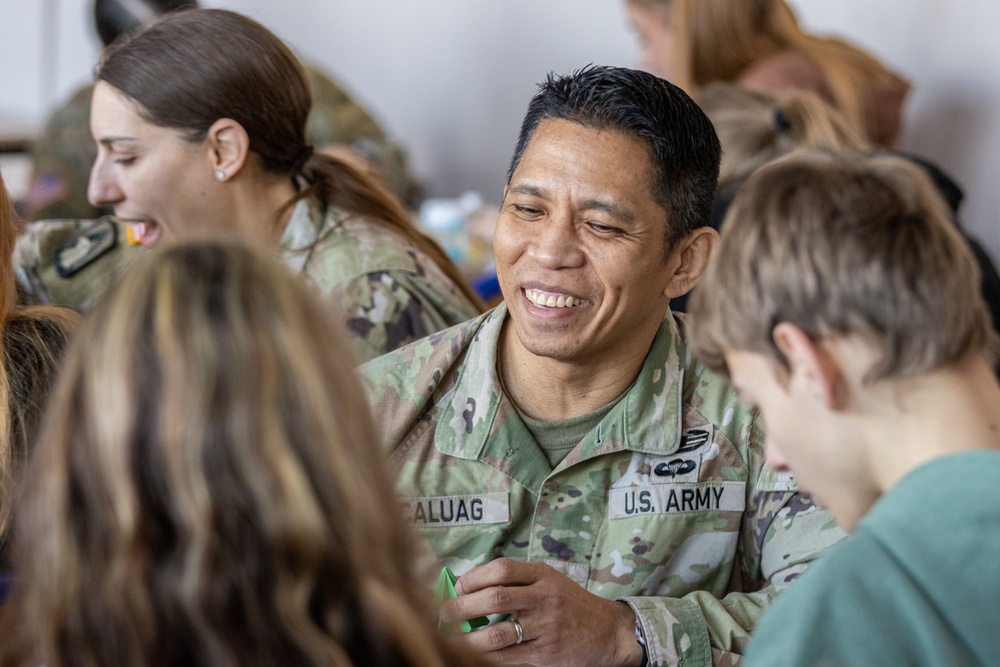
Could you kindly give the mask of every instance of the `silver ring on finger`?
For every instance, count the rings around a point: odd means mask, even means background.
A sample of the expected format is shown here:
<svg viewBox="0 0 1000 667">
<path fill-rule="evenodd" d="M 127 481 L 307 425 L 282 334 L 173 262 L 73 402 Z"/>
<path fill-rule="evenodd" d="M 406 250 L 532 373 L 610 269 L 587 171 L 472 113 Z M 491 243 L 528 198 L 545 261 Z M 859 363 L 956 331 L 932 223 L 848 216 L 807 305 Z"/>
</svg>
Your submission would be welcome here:
<svg viewBox="0 0 1000 667">
<path fill-rule="evenodd" d="M 513 625 L 516 632 L 517 638 L 515 642 L 515 645 L 521 644 L 524 638 L 523 634 L 523 630 L 521 624 L 515 618 L 511 617 L 510 620 Z"/>
</svg>

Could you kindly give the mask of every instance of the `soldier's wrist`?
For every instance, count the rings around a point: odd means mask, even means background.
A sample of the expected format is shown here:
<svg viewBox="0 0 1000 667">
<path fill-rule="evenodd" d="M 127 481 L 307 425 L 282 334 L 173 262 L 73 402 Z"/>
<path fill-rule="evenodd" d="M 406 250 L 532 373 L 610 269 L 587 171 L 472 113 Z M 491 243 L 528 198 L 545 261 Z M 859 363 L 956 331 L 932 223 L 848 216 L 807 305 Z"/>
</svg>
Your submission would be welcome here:
<svg viewBox="0 0 1000 667">
<path fill-rule="evenodd" d="M 644 632 L 637 614 L 627 602 L 619 600 L 630 612 L 626 615 L 626 630 L 621 636 L 623 637 L 621 645 L 623 649 L 621 655 L 621 659 L 618 664 L 630 667 L 647 667 L 649 663 Z"/>
<path fill-rule="evenodd" d="M 647 667 L 649 662 L 647 645 L 645 635 L 642 628 L 641 622 L 637 615 L 635 623 L 635 632 L 637 644 L 641 647 L 641 662 L 639 663 L 639 667 Z"/>
</svg>

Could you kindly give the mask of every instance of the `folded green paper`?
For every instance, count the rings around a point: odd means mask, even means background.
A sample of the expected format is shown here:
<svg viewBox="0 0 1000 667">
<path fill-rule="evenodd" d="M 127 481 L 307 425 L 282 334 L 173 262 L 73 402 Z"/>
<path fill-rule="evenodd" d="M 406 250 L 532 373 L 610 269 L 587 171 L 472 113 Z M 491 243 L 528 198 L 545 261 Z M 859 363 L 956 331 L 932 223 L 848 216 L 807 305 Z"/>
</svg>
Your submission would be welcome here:
<svg viewBox="0 0 1000 667">
<path fill-rule="evenodd" d="M 438 607 L 447 600 L 457 597 L 455 586 L 457 578 L 449 567 L 443 567 L 435 589 L 435 602 Z M 489 624 L 489 619 L 484 616 L 453 623 L 447 623 L 438 618 L 438 629 L 448 634 L 460 632 L 467 633 L 478 628 Z"/>
</svg>

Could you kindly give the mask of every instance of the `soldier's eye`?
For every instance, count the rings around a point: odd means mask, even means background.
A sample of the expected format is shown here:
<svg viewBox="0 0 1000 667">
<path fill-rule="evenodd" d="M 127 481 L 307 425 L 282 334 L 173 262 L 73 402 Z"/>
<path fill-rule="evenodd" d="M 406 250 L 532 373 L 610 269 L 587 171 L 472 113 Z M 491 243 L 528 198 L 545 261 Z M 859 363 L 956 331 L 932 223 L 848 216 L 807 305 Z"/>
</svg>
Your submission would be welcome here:
<svg viewBox="0 0 1000 667">
<path fill-rule="evenodd" d="M 126 166 L 130 165 L 135 162 L 135 157 L 127 157 L 123 158 L 118 158 L 114 160 L 115 164 Z"/>
<path fill-rule="evenodd" d="M 590 227 L 596 232 L 602 234 L 610 235 L 611 234 L 618 234 L 623 233 L 622 229 L 615 227 L 598 223 L 590 223 Z"/>
</svg>

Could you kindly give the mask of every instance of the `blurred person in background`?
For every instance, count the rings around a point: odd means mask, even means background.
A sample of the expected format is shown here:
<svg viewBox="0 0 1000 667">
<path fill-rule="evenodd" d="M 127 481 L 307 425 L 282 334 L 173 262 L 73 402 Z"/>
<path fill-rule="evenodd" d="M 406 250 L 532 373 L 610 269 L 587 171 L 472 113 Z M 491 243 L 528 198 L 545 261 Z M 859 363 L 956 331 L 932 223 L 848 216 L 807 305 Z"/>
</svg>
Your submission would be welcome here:
<svg viewBox="0 0 1000 667">
<path fill-rule="evenodd" d="M 848 152 L 858 153 L 887 152 L 872 146 L 844 115 L 813 94 L 805 91 L 791 91 L 775 94 L 751 90 L 734 84 L 714 83 L 704 88 L 699 104 L 713 122 L 723 147 L 718 191 L 710 224 L 719 231 L 728 207 L 747 178 L 761 166 L 796 150 L 813 149 L 839 153 Z M 990 310 L 994 329 L 1000 333 L 1000 277 L 990 256 L 979 241 L 962 230 L 959 217 L 959 210 L 964 194 L 961 187 L 946 173 L 928 160 L 909 154 L 900 154 L 926 172 L 949 207 L 952 222 L 958 227 L 976 258 L 980 271 L 980 290 Z M 670 307 L 682 311 L 685 306 L 675 300 Z"/>
<path fill-rule="evenodd" d="M 786 0 L 625 0 L 625 7 L 641 45 L 643 66 L 680 86 L 698 99 L 700 89 L 715 81 L 733 82 L 753 89 L 776 92 L 793 89 L 812 91 L 843 113 L 876 146 L 893 147 L 899 139 L 903 104 L 910 85 L 869 54 L 842 39 L 820 37 L 803 32 Z"/>
</svg>

